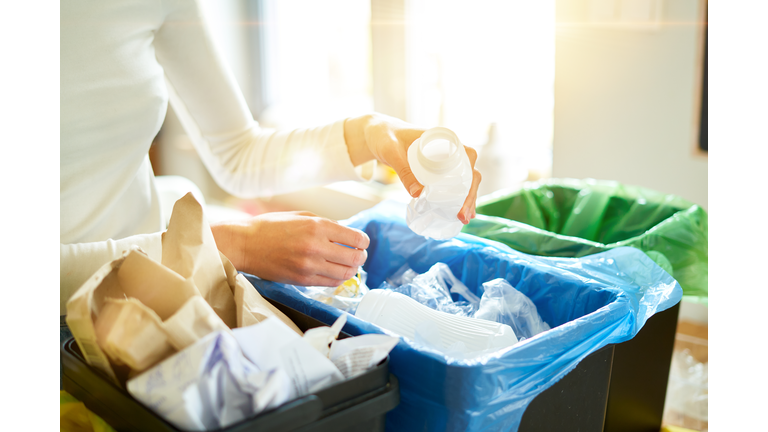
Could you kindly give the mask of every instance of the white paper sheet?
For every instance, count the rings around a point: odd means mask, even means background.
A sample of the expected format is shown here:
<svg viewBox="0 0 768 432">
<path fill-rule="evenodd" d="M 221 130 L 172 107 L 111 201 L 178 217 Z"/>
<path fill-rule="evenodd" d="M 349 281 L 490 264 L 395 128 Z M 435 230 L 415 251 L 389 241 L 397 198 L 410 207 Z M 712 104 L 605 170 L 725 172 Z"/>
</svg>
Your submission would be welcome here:
<svg viewBox="0 0 768 432">
<path fill-rule="evenodd" d="M 234 337 L 228 332 L 220 331 L 209 335 L 127 382 L 128 391 L 135 398 L 181 429 L 199 431 L 223 428 L 254 415 L 265 409 L 278 406 L 290 399 L 288 376 L 272 371 L 262 371 L 244 356 Z"/>
<path fill-rule="evenodd" d="M 343 375 L 348 379 L 361 374 L 374 367 L 380 362 L 385 359 L 390 351 L 397 345 L 399 338 L 380 334 L 370 334 L 333 341 L 330 351 L 330 359 Z"/>
<path fill-rule="evenodd" d="M 270 370 L 282 367 L 293 385 L 292 396 L 299 397 L 341 381 L 345 378 L 327 357 L 322 355 L 305 340 L 290 329 L 278 319 L 271 317 L 258 324 L 233 330 L 236 339 L 247 357 L 262 370 Z"/>
<path fill-rule="evenodd" d="M 336 340 L 347 319 L 345 314 L 341 314 L 331 327 L 323 326 L 310 329 L 305 332 L 303 339 L 306 341 L 321 354 L 325 357 L 329 357 L 330 346 L 332 342 Z"/>
</svg>

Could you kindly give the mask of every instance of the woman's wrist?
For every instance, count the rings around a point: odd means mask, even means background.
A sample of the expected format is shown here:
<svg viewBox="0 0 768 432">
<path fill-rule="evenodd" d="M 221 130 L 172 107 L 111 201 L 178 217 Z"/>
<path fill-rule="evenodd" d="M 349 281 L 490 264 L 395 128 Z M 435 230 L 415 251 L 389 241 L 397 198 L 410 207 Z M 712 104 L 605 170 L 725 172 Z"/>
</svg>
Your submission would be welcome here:
<svg viewBox="0 0 768 432">
<path fill-rule="evenodd" d="M 227 257 L 237 270 L 244 270 L 248 233 L 248 225 L 236 222 L 220 222 L 211 224 L 211 228 L 218 250 Z"/>
<path fill-rule="evenodd" d="M 357 117 L 346 119 L 344 123 L 344 137 L 352 164 L 357 167 L 375 158 L 369 147 L 366 137 L 366 128 L 375 123 L 375 114 L 368 114 Z"/>
</svg>

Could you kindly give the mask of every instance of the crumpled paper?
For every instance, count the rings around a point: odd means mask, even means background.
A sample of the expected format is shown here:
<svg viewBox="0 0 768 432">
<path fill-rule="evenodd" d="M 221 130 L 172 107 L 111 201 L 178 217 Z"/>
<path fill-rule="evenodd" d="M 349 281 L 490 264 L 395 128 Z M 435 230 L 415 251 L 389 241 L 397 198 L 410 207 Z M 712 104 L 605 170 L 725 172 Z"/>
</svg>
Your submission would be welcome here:
<svg viewBox="0 0 768 432">
<path fill-rule="evenodd" d="M 382 335 L 367 335 L 335 340 L 347 319 L 342 315 L 332 327 L 319 327 L 307 330 L 302 338 L 275 317 L 271 317 L 256 325 L 213 333 L 128 381 L 127 388 L 131 395 L 171 423 L 184 430 L 199 431 L 221 429 L 256 415 L 264 410 L 277 407 L 288 401 L 316 392 L 364 372 L 382 361 L 397 343 L 399 338 Z"/>
<path fill-rule="evenodd" d="M 168 421 L 183 430 L 202 431 L 223 428 L 249 417 L 265 409 L 276 407 L 291 398 L 287 391 L 290 386 L 288 377 L 280 370 L 262 371 L 244 356 L 232 333 L 221 331 L 208 335 L 196 343 L 177 353 L 150 369 L 127 382 L 127 389 L 131 395 Z"/>
</svg>

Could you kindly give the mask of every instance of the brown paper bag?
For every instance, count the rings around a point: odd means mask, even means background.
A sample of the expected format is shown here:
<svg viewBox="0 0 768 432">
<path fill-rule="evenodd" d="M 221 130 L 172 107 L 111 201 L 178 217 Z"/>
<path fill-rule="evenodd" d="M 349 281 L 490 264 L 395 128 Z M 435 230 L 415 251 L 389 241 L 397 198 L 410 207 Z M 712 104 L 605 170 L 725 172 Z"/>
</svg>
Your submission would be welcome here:
<svg viewBox="0 0 768 432">
<path fill-rule="evenodd" d="M 115 382 L 120 384 L 113 366 L 127 364 L 134 374 L 159 361 L 158 357 L 167 356 L 218 329 L 255 324 L 271 316 L 276 316 L 300 335 L 303 334 L 294 323 L 262 297 L 217 249 L 209 226 L 205 219 L 202 208 L 190 193 L 175 203 L 168 230 L 163 236 L 162 264 L 152 260 L 137 246 L 123 253 L 123 257 L 106 264 L 78 289 L 67 303 L 67 322 L 88 363 L 102 371 Z M 196 299 L 197 295 L 204 299 L 208 307 L 201 305 Z M 119 324 L 130 319 L 133 324 L 129 327 Z M 117 312 L 127 314 L 121 318 L 112 316 Z M 168 354 L 164 349 L 166 342 L 172 348 Z M 109 346 L 107 355 L 102 348 Z"/>
<path fill-rule="evenodd" d="M 125 296 L 139 299 L 145 305 L 156 312 L 161 320 L 166 320 L 172 315 L 186 302 L 191 298 L 200 294 L 194 282 L 190 279 L 186 279 L 170 269 L 153 261 L 143 253 L 135 252 L 128 255 L 118 270 L 118 280 Z"/>
<path fill-rule="evenodd" d="M 192 279 L 203 297 L 230 329 L 236 327 L 236 307 L 212 232 L 204 216 L 202 206 L 194 199 L 193 194 L 189 193 L 175 203 L 167 231 L 162 235 L 162 264 L 185 278 Z"/>
<path fill-rule="evenodd" d="M 172 316 L 163 323 L 171 345 L 177 350 L 181 350 L 194 343 L 208 334 L 217 331 L 231 331 L 209 305 L 201 296 L 195 296 L 190 299 Z"/>
<path fill-rule="evenodd" d="M 155 312 L 134 298 L 122 299 L 108 298 L 105 302 L 103 309 L 95 325 L 95 331 L 98 345 L 116 365 L 124 364 L 134 371 L 144 371 L 177 351 L 171 345 L 163 327 L 163 323 Z"/>
</svg>

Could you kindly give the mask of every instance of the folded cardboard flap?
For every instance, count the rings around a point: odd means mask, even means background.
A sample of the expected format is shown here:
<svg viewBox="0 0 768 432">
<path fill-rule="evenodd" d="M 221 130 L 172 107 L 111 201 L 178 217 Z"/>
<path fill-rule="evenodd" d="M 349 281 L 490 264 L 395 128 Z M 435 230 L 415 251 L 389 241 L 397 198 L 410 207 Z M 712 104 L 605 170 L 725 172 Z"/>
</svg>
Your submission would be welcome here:
<svg viewBox="0 0 768 432">
<path fill-rule="evenodd" d="M 102 371 L 118 385 L 122 384 L 115 373 L 114 366 L 127 365 L 133 374 L 143 371 L 172 354 L 214 331 L 255 324 L 275 315 L 299 335 L 303 334 L 293 322 L 262 297 L 217 248 L 211 231 L 200 205 L 190 193 L 176 202 L 167 232 L 163 234 L 162 264 L 152 260 L 137 246 L 123 252 L 121 257 L 103 266 L 77 290 L 67 303 L 67 322 L 88 364 Z"/>
</svg>

